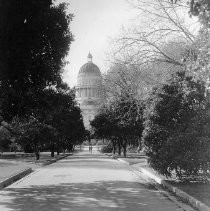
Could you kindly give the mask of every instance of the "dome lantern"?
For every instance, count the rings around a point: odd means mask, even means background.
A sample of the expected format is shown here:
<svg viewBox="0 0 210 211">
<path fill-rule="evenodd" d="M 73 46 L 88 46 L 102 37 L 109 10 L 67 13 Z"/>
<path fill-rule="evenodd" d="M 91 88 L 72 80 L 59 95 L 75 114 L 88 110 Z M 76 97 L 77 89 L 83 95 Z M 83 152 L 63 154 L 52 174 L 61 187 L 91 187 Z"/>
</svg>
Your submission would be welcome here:
<svg viewBox="0 0 210 211">
<path fill-rule="evenodd" d="M 89 53 L 87 57 L 88 62 L 92 62 L 92 55 L 89 51 Z"/>
</svg>

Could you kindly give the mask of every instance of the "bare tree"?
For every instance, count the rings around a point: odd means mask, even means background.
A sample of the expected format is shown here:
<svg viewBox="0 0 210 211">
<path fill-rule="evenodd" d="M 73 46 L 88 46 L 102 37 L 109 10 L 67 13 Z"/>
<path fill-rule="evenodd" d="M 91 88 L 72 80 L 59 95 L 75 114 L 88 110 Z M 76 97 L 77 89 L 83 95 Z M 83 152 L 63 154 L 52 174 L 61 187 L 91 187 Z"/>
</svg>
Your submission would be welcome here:
<svg viewBox="0 0 210 211">
<path fill-rule="evenodd" d="M 196 34 L 191 31 L 199 25 L 186 24 L 186 16 L 188 16 L 187 11 L 189 11 L 188 5 L 179 3 L 174 4 L 168 0 L 127 0 L 136 10 L 139 15 L 139 25 L 136 20 L 133 27 L 127 29 L 123 29 L 120 36 L 112 40 L 109 60 L 111 64 L 112 72 L 117 69 L 112 67 L 118 65 L 124 65 L 126 74 L 131 74 L 134 80 L 131 84 L 138 84 L 138 91 L 140 86 L 142 90 L 150 90 L 152 86 L 165 82 L 173 74 L 179 70 L 185 68 L 185 64 L 183 64 L 183 57 L 188 49 L 195 48 L 196 42 L 195 43 Z M 112 84 L 114 79 L 113 73 L 108 75 L 112 78 Z M 130 73 L 132 68 L 132 74 Z"/>
<path fill-rule="evenodd" d="M 147 1 L 143 0 L 137 0 L 132 2 L 133 7 L 138 10 L 141 18 L 140 23 L 141 25 L 134 26 L 133 28 L 123 32 L 122 33 L 121 37 L 116 39 L 115 41 L 118 47 L 115 52 L 116 56 L 119 52 L 124 51 L 131 59 L 133 63 L 144 64 L 149 62 L 153 62 L 161 57 L 162 61 L 176 65 L 182 65 L 180 60 L 168 54 L 164 51 L 164 47 L 167 42 L 172 42 L 179 45 L 189 45 L 194 44 L 195 40 L 195 35 L 190 31 L 190 26 L 185 23 L 186 14 L 182 12 L 185 11 L 189 8 L 179 4 L 173 4 L 166 0 L 152 0 Z"/>
</svg>

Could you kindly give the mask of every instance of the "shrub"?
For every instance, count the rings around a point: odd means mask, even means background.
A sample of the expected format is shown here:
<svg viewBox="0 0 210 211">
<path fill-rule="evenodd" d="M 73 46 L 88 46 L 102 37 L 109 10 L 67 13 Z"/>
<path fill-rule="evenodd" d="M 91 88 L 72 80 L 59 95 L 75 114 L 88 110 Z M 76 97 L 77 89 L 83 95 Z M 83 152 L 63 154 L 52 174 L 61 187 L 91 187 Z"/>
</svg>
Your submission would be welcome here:
<svg viewBox="0 0 210 211">
<path fill-rule="evenodd" d="M 152 94 L 146 105 L 145 114 L 145 128 L 143 134 L 143 138 L 146 148 L 146 152 L 149 158 L 149 162 L 151 166 L 165 176 L 171 176 L 172 172 L 175 172 L 176 176 L 182 179 L 188 177 L 197 176 L 201 173 L 205 175 L 207 167 L 209 164 L 210 158 L 209 154 L 210 140 L 209 122 L 208 108 L 206 104 L 204 84 L 198 81 L 196 83 L 191 77 L 187 77 L 184 73 L 178 73 L 176 77 L 171 80 L 170 83 L 166 84 L 160 89 L 155 90 Z"/>
<path fill-rule="evenodd" d="M 101 152 L 104 153 L 112 153 L 113 149 L 111 145 L 105 145 L 107 146 L 102 146 L 101 148 Z"/>
<path fill-rule="evenodd" d="M 136 153 L 137 152 L 137 148 L 139 147 L 133 146 L 129 146 L 127 149 L 128 152 L 132 153 Z"/>
</svg>

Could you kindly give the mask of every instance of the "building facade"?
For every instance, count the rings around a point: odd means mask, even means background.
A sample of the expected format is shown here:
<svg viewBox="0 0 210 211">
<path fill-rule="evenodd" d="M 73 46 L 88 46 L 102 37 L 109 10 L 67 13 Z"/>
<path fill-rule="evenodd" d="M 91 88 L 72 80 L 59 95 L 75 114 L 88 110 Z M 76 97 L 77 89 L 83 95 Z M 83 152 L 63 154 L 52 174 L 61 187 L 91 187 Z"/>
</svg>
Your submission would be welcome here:
<svg viewBox="0 0 210 211">
<path fill-rule="evenodd" d="M 92 61 L 92 56 L 89 52 L 87 59 L 88 59 L 87 63 L 86 63 L 80 68 L 77 79 L 76 94 L 76 99 L 81 109 L 83 117 L 84 124 L 86 129 L 89 130 L 90 128 L 90 121 L 93 120 L 101 103 L 103 99 L 102 88 L 102 78 L 100 70 Z"/>
</svg>

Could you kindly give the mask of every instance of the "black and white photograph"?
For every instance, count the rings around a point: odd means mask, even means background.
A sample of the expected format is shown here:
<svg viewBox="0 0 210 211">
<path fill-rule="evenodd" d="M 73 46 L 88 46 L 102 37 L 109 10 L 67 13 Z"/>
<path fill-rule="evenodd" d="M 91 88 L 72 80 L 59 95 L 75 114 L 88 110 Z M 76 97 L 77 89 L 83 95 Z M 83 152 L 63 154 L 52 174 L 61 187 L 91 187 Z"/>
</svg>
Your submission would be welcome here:
<svg viewBox="0 0 210 211">
<path fill-rule="evenodd" d="M 210 211 L 210 0 L 0 0 L 0 211 Z"/>
</svg>

